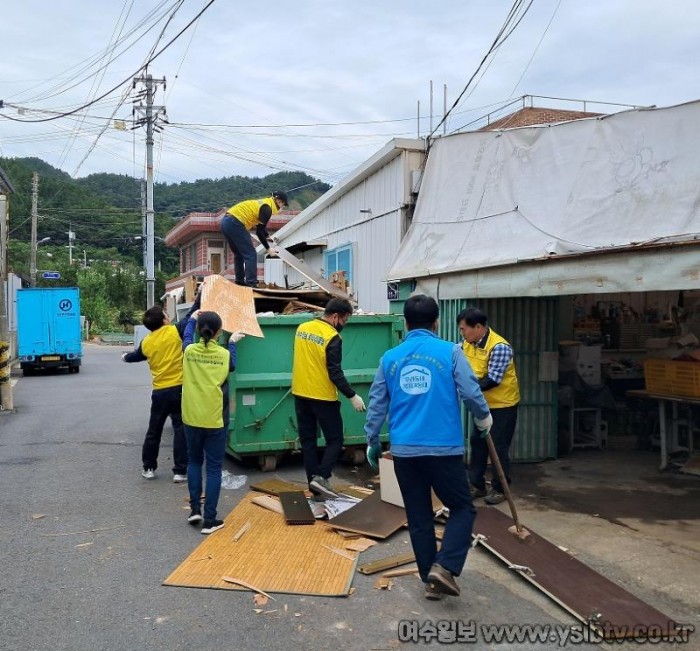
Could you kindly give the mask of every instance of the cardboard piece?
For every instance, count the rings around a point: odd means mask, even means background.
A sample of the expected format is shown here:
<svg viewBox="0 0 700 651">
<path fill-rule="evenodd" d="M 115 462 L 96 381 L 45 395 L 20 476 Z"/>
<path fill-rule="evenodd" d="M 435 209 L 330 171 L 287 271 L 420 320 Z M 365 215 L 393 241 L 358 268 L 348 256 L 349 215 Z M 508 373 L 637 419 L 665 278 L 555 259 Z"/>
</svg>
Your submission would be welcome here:
<svg viewBox="0 0 700 651">
<path fill-rule="evenodd" d="M 228 332 L 240 332 L 257 337 L 264 337 L 256 317 L 252 288 L 238 285 L 219 275 L 210 275 L 205 278 L 201 288 L 201 311 L 214 311 L 221 317 L 224 330 Z"/>
</svg>

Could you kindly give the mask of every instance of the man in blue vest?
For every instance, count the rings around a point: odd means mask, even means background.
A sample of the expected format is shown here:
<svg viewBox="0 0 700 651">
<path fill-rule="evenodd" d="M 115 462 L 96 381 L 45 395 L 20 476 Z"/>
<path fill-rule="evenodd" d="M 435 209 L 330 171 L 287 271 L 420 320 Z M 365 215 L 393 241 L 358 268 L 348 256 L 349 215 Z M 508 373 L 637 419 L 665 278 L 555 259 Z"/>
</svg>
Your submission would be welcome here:
<svg viewBox="0 0 700 651">
<path fill-rule="evenodd" d="M 391 449 L 396 475 L 405 506 L 410 536 L 420 576 L 425 584 L 425 598 L 440 599 L 444 594 L 457 596 L 461 593 L 454 577 L 459 576 L 465 564 L 476 512 L 473 506 L 466 469 L 463 460 L 465 449 L 461 419 L 460 402 L 464 402 L 482 431 L 487 433 L 492 421 L 489 409 L 476 379 L 459 346 L 437 337 L 439 310 L 436 300 L 425 295 L 416 295 L 405 301 L 404 314 L 408 334 L 402 343 L 383 355 L 370 390 L 368 412 L 365 427 L 368 442 L 367 459 L 376 468 L 381 451 L 379 433 L 388 413 Z M 438 552 L 434 528 L 431 489 L 451 513 Z"/>
</svg>

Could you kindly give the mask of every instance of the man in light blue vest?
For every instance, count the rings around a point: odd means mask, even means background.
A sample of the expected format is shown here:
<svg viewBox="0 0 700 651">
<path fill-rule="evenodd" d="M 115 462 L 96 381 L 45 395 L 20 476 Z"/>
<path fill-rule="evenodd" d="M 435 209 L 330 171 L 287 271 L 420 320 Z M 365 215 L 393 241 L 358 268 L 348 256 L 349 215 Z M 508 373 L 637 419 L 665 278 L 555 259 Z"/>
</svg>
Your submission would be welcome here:
<svg viewBox="0 0 700 651">
<path fill-rule="evenodd" d="M 477 427 L 486 434 L 492 423 L 490 412 L 476 378 L 459 346 L 437 337 L 439 310 L 436 300 L 425 295 L 416 295 L 405 301 L 404 314 L 408 334 L 402 343 L 383 355 L 370 390 L 368 412 L 365 427 L 368 443 L 367 458 L 373 468 L 377 467 L 381 449 L 379 437 L 380 430 L 388 414 L 391 450 L 395 471 L 405 506 L 410 536 L 420 576 L 425 584 L 425 598 L 438 600 L 444 595 L 458 596 L 461 592 L 454 577 L 459 576 L 465 564 L 476 512 L 473 505 L 464 460 L 465 445 L 460 412 L 460 401 L 464 402 L 474 417 Z M 431 488 L 450 513 L 439 552 L 435 536 Z"/>
</svg>

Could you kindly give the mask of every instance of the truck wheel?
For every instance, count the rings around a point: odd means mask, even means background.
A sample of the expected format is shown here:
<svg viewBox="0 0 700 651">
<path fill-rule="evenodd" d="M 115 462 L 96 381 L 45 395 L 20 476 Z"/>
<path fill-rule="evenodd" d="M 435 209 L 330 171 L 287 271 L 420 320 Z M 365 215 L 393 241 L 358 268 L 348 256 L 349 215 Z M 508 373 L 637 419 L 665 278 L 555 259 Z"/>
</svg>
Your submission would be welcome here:
<svg viewBox="0 0 700 651">
<path fill-rule="evenodd" d="M 76 374 L 78 374 L 80 371 L 80 366 L 75 366 L 73 367 L 72 368 L 72 372 Z"/>
</svg>

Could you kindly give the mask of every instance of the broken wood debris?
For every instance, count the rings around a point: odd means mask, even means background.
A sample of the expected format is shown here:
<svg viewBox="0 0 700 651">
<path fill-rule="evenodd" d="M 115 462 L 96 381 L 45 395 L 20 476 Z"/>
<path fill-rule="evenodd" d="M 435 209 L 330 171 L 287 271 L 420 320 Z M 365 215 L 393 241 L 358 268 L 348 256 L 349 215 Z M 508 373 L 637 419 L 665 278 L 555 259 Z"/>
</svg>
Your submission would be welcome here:
<svg viewBox="0 0 700 651">
<path fill-rule="evenodd" d="M 252 498 L 251 501 L 255 504 L 264 508 L 270 510 L 279 514 L 283 514 L 283 509 L 281 503 L 276 499 L 269 495 L 262 495 Z"/>
<path fill-rule="evenodd" d="M 231 577 L 224 576 L 220 578 L 225 582 L 235 584 L 257 593 L 266 597 L 272 600 L 276 600 L 272 596 L 251 584 L 245 581 Z"/>
<path fill-rule="evenodd" d="M 234 534 L 233 539 L 232 537 L 233 542 L 238 542 L 243 535 L 250 529 L 251 525 L 250 521 L 248 521 Z"/>
<path fill-rule="evenodd" d="M 415 556 L 413 552 L 408 552 L 406 553 L 392 556 L 367 563 L 358 567 L 359 572 L 367 575 L 379 572 L 410 563 L 415 561 Z"/>
</svg>

